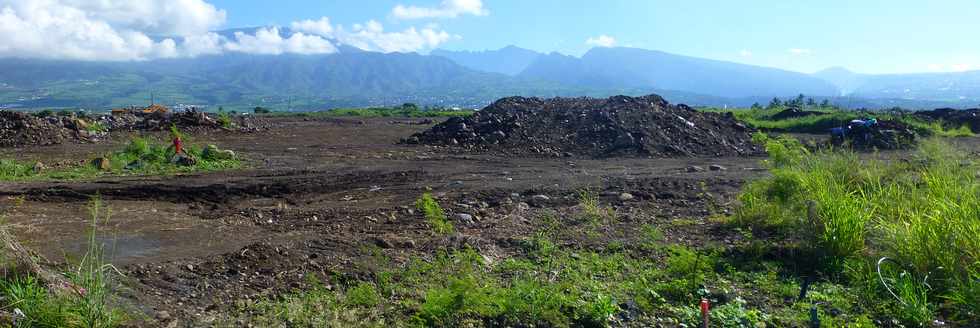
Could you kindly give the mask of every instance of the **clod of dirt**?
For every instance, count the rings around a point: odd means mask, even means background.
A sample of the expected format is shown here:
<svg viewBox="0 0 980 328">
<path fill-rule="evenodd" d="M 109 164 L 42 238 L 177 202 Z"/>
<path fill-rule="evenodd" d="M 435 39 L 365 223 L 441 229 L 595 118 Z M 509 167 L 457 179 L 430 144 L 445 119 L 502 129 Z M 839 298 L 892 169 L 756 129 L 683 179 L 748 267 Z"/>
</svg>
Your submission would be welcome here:
<svg viewBox="0 0 980 328">
<path fill-rule="evenodd" d="M 104 133 L 87 131 L 85 121 L 77 118 L 53 116 L 45 117 L 39 117 L 23 112 L 0 111 L 0 147 L 14 147 L 32 145 L 45 145 L 60 144 L 66 142 L 86 142 L 95 141 L 104 136 Z"/>
<path fill-rule="evenodd" d="M 580 155 L 596 157 L 629 156 L 734 156 L 759 154 L 761 150 L 751 143 L 750 131 L 729 113 L 723 114 L 696 111 L 685 105 L 671 105 L 659 95 L 649 95 L 641 97 L 616 96 L 605 99 L 585 98 L 556 98 L 548 99 L 513 97 L 500 99 L 470 117 L 455 117 L 404 140 L 403 143 L 447 146 L 475 151 L 498 150 L 512 154 L 540 154 L 552 156 L 565 156 Z"/>
<path fill-rule="evenodd" d="M 928 111 L 919 111 L 912 114 L 917 117 L 923 118 L 929 121 L 942 120 L 947 124 L 949 128 L 957 128 L 965 125 L 969 127 L 972 132 L 976 133 L 980 133 L 980 108 L 976 108 L 960 110 L 949 108 L 941 108 Z"/>
</svg>

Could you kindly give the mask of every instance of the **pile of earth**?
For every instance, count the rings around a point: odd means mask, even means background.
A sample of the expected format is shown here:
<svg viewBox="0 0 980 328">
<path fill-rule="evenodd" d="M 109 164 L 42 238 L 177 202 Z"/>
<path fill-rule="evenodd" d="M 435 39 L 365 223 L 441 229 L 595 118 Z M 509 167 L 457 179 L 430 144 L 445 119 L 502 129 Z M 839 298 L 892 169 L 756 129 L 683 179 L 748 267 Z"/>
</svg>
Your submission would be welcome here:
<svg viewBox="0 0 980 328">
<path fill-rule="evenodd" d="M 969 127 L 972 132 L 976 133 L 980 133 L 980 108 L 966 109 L 961 110 L 950 108 L 941 108 L 928 111 L 920 111 L 913 113 L 914 116 L 931 121 L 940 120 L 950 128 L 957 128 L 964 125 Z"/>
<path fill-rule="evenodd" d="M 865 127 L 861 125 L 854 125 L 850 128 L 846 128 L 846 134 L 842 136 L 837 135 L 831 138 L 831 142 L 836 145 L 840 145 L 845 143 L 851 147 L 858 150 L 886 150 L 909 149 L 916 145 L 916 134 L 911 127 L 906 124 L 899 121 L 885 120 L 880 120 L 877 124 L 872 127 Z"/>
<path fill-rule="evenodd" d="M 31 145 L 47 145 L 60 144 L 66 142 L 93 142 L 105 137 L 106 133 L 98 129 L 91 128 L 91 123 L 79 118 L 64 116 L 57 116 L 39 117 L 29 113 L 9 111 L 0 111 L 0 147 L 15 147 Z"/>
<path fill-rule="evenodd" d="M 259 130 L 260 127 L 251 116 L 233 115 L 228 116 L 231 124 L 227 127 L 223 124 L 214 115 L 194 110 L 165 113 L 161 112 L 142 114 L 129 113 L 106 116 L 99 119 L 112 131 L 168 131 L 172 125 L 183 131 L 196 132 L 221 129 L 242 131 L 246 132 Z"/>
<path fill-rule="evenodd" d="M 454 117 L 427 130 L 416 134 L 402 141 L 409 144 L 441 145 L 470 150 L 497 150 L 513 154 L 540 154 L 550 156 L 570 156 L 574 155 L 600 157 L 621 156 L 735 156 L 760 154 L 762 150 L 751 142 L 750 129 L 740 123 L 729 113 L 722 114 L 697 111 L 685 105 L 671 105 L 660 96 L 650 95 L 641 97 L 616 96 L 605 99 L 587 98 L 558 98 L 546 99 L 518 97 L 503 98 L 469 117 Z"/>
</svg>

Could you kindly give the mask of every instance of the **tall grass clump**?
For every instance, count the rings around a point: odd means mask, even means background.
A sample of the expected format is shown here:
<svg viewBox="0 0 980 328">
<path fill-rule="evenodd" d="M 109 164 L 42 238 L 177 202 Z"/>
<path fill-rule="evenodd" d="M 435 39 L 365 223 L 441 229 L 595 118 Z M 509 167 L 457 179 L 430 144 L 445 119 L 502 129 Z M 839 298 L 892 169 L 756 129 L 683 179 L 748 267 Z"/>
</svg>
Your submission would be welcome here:
<svg viewBox="0 0 980 328">
<path fill-rule="evenodd" d="M 747 184 L 739 197 L 741 202 L 734 219 L 737 224 L 780 231 L 810 247 L 818 256 L 824 273 L 833 276 L 847 267 L 858 267 L 865 272 L 876 269 L 876 265 L 854 265 L 861 262 L 873 263 L 884 256 L 901 264 L 900 276 L 915 277 L 915 283 L 901 283 L 901 279 L 886 279 L 875 274 L 857 274 L 877 297 L 892 298 L 903 306 L 898 315 L 905 321 L 920 323 L 930 317 L 931 309 L 936 308 L 955 320 L 964 320 L 980 314 L 976 304 L 980 273 L 980 185 L 977 180 L 977 163 L 946 142 L 936 139 L 924 140 L 909 159 L 863 158 L 849 151 L 831 150 L 809 153 L 791 141 L 759 135 L 756 139 L 764 144 L 771 157 L 768 163 L 772 176 Z M 871 280 L 886 280 L 887 287 Z M 888 288 L 898 291 L 892 296 Z"/>
</svg>

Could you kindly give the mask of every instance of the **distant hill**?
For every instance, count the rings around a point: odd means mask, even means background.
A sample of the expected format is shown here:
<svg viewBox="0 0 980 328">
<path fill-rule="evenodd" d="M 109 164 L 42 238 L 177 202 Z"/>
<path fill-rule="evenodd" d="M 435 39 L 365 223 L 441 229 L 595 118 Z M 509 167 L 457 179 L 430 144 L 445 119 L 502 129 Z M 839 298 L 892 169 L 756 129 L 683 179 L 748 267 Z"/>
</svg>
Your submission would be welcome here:
<svg viewBox="0 0 980 328">
<path fill-rule="evenodd" d="M 817 96 L 832 96 L 838 94 L 836 86 L 806 74 L 771 68 L 677 55 L 658 51 L 619 47 L 615 48 L 593 48 L 580 58 L 555 54 L 540 57 L 518 76 L 529 78 L 551 80 L 574 85 L 590 87 L 600 86 L 639 87 L 684 91 L 730 98 L 764 96 L 788 96 L 802 93 Z"/>
<path fill-rule="evenodd" d="M 381 53 L 367 51 L 337 43 L 338 53 L 321 55 L 255 55 L 228 53 L 189 58 L 128 62 L 95 62 L 0 58 L 0 108 L 13 107 L 43 108 L 60 107 L 103 109 L 151 103 L 199 105 L 244 110 L 259 106 L 280 110 L 304 110 L 356 106 L 384 106 L 411 102 L 423 105 L 478 108 L 505 96 L 577 96 L 606 97 L 619 94 L 637 96 L 655 93 L 674 103 L 683 103 L 695 106 L 748 106 L 756 102 L 764 104 L 774 96 L 786 98 L 802 93 L 818 100 L 827 99 L 842 106 L 877 108 L 897 106 L 916 108 L 945 107 L 975 107 L 980 96 L 980 72 L 933 74 L 867 75 L 836 68 L 810 75 L 770 68 L 683 56 L 656 51 L 628 48 L 594 48 L 580 58 L 556 53 L 542 54 L 512 46 L 493 51 L 467 52 L 437 50 L 428 55 L 413 53 Z M 253 33 L 253 28 L 218 31 L 229 37 L 237 31 Z M 279 33 L 292 33 L 283 27 Z"/>
<path fill-rule="evenodd" d="M 444 57 L 449 59 L 465 67 L 476 70 L 488 72 L 499 73 L 513 76 L 521 72 L 531 64 L 538 57 L 542 55 L 540 53 L 511 45 L 497 50 L 475 51 L 453 51 L 438 49 L 432 51 L 429 55 Z"/>
<path fill-rule="evenodd" d="M 937 73 L 889 74 L 865 74 L 855 73 L 840 67 L 834 67 L 814 73 L 813 76 L 823 79 L 836 85 L 841 91 L 842 95 L 864 98 L 877 99 L 896 99 L 930 101 L 959 102 L 975 105 L 980 101 L 980 71 Z"/>
</svg>

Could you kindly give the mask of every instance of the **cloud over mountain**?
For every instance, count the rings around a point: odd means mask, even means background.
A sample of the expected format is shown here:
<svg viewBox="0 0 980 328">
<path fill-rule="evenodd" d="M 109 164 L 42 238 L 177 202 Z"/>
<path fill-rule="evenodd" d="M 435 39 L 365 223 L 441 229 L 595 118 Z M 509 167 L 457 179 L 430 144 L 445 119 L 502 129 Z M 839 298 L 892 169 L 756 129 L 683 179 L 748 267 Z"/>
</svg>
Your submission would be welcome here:
<svg viewBox="0 0 980 328">
<path fill-rule="evenodd" d="M 425 7 L 397 5 L 392 9 L 392 16 L 401 19 L 445 18 L 455 18 L 462 15 L 467 15 L 484 16 L 490 13 L 484 8 L 481 0 L 443 0 L 438 7 Z"/>
<path fill-rule="evenodd" d="M 133 61 L 221 54 L 227 52 L 276 55 L 285 53 L 304 54 L 326 54 L 337 52 L 337 42 L 367 50 L 385 52 L 408 52 L 432 49 L 454 38 L 446 31 L 433 27 L 420 28 L 408 27 L 400 31 L 386 32 L 381 23 L 371 20 L 363 24 L 354 24 L 349 28 L 331 24 L 329 18 L 296 21 L 289 25 L 292 33 L 274 26 L 259 28 L 250 33 L 237 32 L 231 37 L 212 32 L 224 24 L 227 17 L 226 12 L 203 0 L 0 0 L 0 57 L 33 58 L 94 61 Z M 480 1 L 464 0 L 451 0 L 436 9 L 439 15 L 477 14 L 485 12 Z"/>
</svg>

